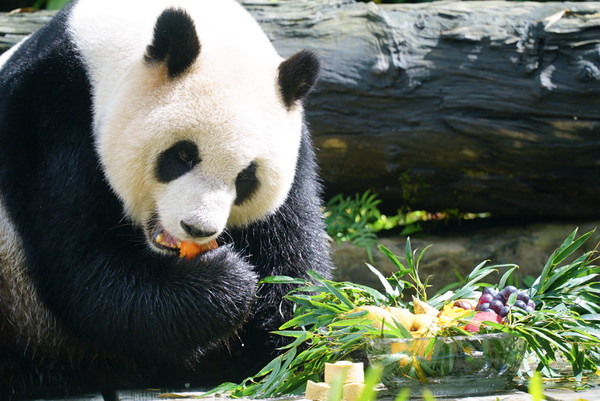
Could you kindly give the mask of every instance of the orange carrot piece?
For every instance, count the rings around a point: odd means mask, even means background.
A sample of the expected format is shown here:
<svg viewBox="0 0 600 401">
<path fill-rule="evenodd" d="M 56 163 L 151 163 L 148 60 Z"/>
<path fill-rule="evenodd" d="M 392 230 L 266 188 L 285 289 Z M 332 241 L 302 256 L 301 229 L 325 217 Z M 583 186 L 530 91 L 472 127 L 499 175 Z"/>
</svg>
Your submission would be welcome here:
<svg viewBox="0 0 600 401">
<path fill-rule="evenodd" d="M 192 259 L 201 253 L 211 249 L 214 249 L 218 247 L 216 240 L 212 240 L 205 244 L 198 244 L 194 242 L 188 241 L 182 241 L 180 246 L 180 250 L 179 257 L 181 258 L 185 257 L 188 261 Z"/>
</svg>

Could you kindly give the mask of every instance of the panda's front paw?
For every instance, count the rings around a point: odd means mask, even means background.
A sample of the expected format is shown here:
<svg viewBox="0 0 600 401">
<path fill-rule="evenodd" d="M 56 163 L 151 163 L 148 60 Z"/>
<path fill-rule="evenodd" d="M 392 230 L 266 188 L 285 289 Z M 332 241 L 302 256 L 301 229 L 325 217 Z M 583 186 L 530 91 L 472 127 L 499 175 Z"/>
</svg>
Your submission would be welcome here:
<svg viewBox="0 0 600 401">
<path fill-rule="evenodd" d="M 207 251 L 191 260 L 181 259 L 178 262 L 180 272 L 184 277 L 171 277 L 173 283 L 179 283 L 174 294 L 173 304 L 181 304 L 180 311 L 188 317 L 181 319 L 181 332 L 193 332 L 196 338 L 203 337 L 202 342 L 207 343 L 232 336 L 248 318 L 252 310 L 256 296 L 258 277 L 251 265 L 229 245 L 225 245 L 218 248 Z M 192 298 L 193 302 L 184 304 L 180 301 Z"/>
</svg>

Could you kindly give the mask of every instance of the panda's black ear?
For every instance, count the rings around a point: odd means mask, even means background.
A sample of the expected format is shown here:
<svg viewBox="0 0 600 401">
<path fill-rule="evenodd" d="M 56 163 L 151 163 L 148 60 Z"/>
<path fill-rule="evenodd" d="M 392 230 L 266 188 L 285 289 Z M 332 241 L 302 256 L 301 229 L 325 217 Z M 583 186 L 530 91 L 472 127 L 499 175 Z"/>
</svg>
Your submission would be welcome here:
<svg viewBox="0 0 600 401">
<path fill-rule="evenodd" d="M 161 62 L 165 62 L 167 67 L 169 77 L 173 78 L 186 71 L 193 63 L 200 53 L 200 44 L 193 20 L 185 10 L 172 8 L 169 8 L 164 10 L 157 19 L 154 29 L 154 34 L 152 42 L 146 49 L 145 60 L 150 63 Z"/>
<path fill-rule="evenodd" d="M 303 50 L 281 62 L 279 68 L 278 81 L 281 93 L 284 103 L 288 109 L 297 101 L 305 98 L 312 89 L 318 78 L 320 67 L 320 62 L 316 54 L 310 51 Z"/>
</svg>

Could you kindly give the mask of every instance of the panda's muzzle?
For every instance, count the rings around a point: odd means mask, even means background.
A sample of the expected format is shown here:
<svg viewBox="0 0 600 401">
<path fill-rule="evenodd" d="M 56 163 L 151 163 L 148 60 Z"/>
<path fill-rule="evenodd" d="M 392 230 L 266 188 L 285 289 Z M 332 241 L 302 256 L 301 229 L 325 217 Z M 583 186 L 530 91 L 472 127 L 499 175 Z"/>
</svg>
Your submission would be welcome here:
<svg viewBox="0 0 600 401">
<path fill-rule="evenodd" d="M 217 231 L 207 231 L 196 227 L 191 224 L 189 224 L 182 220 L 180 223 L 180 225 L 183 229 L 190 237 L 195 238 L 207 238 L 215 236 L 217 233 Z"/>
<path fill-rule="evenodd" d="M 168 232 L 164 228 L 156 219 L 152 219 L 154 224 L 150 223 L 147 227 L 147 236 L 152 246 L 157 249 L 165 253 L 171 254 L 175 256 L 184 257 L 191 259 L 199 254 L 218 247 L 219 245 L 215 239 L 202 243 L 198 243 L 194 241 L 184 240 L 179 239 Z M 205 233 L 198 230 L 194 231 L 189 227 L 187 228 L 199 237 L 208 237 L 213 236 L 217 233 Z M 182 228 L 189 234 L 188 230 L 182 224 Z"/>
</svg>

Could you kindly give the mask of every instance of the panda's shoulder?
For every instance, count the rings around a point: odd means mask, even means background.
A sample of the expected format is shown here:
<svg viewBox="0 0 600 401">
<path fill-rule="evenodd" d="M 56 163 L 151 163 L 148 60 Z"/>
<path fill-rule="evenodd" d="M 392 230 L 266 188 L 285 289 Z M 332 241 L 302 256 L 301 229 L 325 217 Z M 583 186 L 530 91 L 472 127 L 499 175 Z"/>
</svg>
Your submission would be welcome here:
<svg viewBox="0 0 600 401">
<path fill-rule="evenodd" d="M 3 86 L 29 78 L 38 72 L 44 70 L 51 74 L 55 63 L 71 65 L 78 62 L 78 57 L 67 32 L 68 21 L 72 10 L 72 5 L 68 5 L 44 26 L 15 45 L 0 57 L 0 68 Z"/>
</svg>

